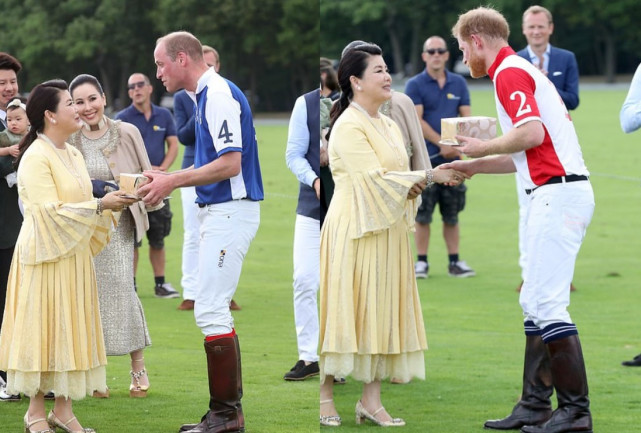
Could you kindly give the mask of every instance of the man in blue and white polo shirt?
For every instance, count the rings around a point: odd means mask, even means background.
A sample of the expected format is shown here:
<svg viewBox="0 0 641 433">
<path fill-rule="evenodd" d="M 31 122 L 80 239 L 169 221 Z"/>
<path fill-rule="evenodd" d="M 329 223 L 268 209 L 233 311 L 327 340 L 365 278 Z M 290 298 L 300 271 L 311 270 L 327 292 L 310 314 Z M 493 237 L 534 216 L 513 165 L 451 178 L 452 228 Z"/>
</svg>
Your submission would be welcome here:
<svg viewBox="0 0 641 433">
<path fill-rule="evenodd" d="M 200 424 L 184 426 L 182 430 L 192 433 L 219 433 L 244 431 L 244 420 L 241 403 L 242 389 L 240 351 L 229 306 L 240 276 L 243 260 L 258 229 L 260 217 L 259 201 L 264 197 L 255 133 L 250 107 L 245 97 L 238 87 L 218 74 L 204 62 L 201 43 L 189 32 L 173 32 L 159 39 L 154 52 L 157 75 L 169 92 L 184 88 L 190 93 L 197 105 L 195 115 L 196 140 L 194 166 L 186 169 L 168 174 L 154 171 L 143 173 L 152 180 L 140 190 L 146 204 L 158 204 L 176 188 L 187 186 L 196 186 L 200 225 L 199 285 L 194 310 L 196 321 L 205 336 L 210 396 L 209 410 Z"/>
</svg>

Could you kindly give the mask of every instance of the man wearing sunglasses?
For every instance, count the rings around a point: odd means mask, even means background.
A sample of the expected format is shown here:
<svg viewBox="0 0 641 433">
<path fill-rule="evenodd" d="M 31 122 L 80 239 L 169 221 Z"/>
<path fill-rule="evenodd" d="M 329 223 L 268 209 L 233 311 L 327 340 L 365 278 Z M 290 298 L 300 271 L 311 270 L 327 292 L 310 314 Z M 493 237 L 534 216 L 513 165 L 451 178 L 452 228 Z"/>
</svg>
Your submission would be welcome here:
<svg viewBox="0 0 641 433">
<path fill-rule="evenodd" d="M 157 106 L 151 102 L 151 96 L 153 89 L 147 76 L 141 73 L 134 73 L 128 79 L 128 94 L 133 103 L 117 114 L 115 118 L 135 125 L 140 131 L 153 169 L 164 171 L 168 170 L 178 154 L 178 141 L 175 123 L 171 112 L 166 108 Z M 148 213 L 149 221 L 149 229 L 146 234 L 149 244 L 149 256 L 155 278 L 155 296 L 161 298 L 179 298 L 179 294 L 170 283 L 165 281 L 165 257 L 164 238 L 170 235 L 172 214 L 170 209 L 169 200 L 165 199 L 163 208 Z M 136 245 L 134 257 L 134 269 L 137 269 L 138 259 L 138 249 L 140 245 Z"/>
<path fill-rule="evenodd" d="M 454 146 L 440 145 L 441 119 L 462 116 L 470 116 L 471 112 L 469 92 L 464 78 L 447 70 L 446 65 L 449 59 L 449 52 L 444 39 L 438 36 L 432 36 L 424 42 L 422 58 L 426 65 L 426 69 L 409 80 L 406 85 L 405 92 L 414 102 L 431 162 L 433 167 L 459 159 L 461 154 Z M 459 235 L 458 214 L 464 209 L 466 188 L 465 184 L 450 186 L 436 184 L 422 192 L 422 202 L 416 217 L 416 230 L 414 235 L 418 258 L 415 267 L 416 278 L 427 278 L 429 267 L 427 255 L 430 237 L 430 226 L 434 209 L 438 203 L 443 223 L 443 233 L 448 253 L 448 272 L 451 277 L 473 277 L 475 273 L 459 256 Z"/>
</svg>

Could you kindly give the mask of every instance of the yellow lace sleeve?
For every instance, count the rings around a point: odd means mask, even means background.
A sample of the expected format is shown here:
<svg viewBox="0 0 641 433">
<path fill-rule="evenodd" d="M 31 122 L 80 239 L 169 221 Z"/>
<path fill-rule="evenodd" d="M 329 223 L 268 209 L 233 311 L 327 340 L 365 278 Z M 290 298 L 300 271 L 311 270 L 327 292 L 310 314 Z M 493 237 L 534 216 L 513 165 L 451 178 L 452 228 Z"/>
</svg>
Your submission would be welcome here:
<svg viewBox="0 0 641 433">
<path fill-rule="evenodd" d="M 101 216 L 96 214 L 96 208 L 95 201 L 68 204 L 56 203 L 48 203 L 32 207 L 30 215 L 32 230 L 27 233 L 24 240 L 27 247 L 21 249 L 22 255 L 21 259 L 22 263 L 31 265 L 58 260 L 76 253 L 80 250 L 88 248 L 94 256 L 100 252 L 109 241 L 113 228 L 116 224 L 117 220 L 112 212 L 106 210 Z"/>
<path fill-rule="evenodd" d="M 387 229 L 401 218 L 404 218 L 409 228 L 414 227 L 414 220 L 419 202 L 415 200 L 408 200 L 407 195 L 412 186 L 418 182 L 425 179 L 425 171 L 409 171 L 405 172 L 391 171 L 385 172 L 382 168 L 370 171 L 355 173 L 353 179 L 352 227 L 351 238 L 355 239 Z"/>
</svg>

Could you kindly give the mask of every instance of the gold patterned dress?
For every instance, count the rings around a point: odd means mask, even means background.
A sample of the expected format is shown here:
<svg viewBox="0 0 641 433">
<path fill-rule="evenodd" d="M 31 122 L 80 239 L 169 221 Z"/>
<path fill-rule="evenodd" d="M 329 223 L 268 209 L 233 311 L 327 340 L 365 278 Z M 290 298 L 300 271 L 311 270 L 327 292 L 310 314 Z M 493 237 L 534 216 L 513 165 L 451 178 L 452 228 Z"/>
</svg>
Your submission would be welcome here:
<svg viewBox="0 0 641 433">
<path fill-rule="evenodd" d="M 130 210 L 126 208 L 121 214 L 118 226 L 114 231 L 110 243 L 94 259 L 98 288 L 100 310 L 107 356 L 124 355 L 151 345 L 151 341 L 142 305 L 134 287 L 134 260 L 135 226 L 134 219 Z M 97 139 L 86 138 L 80 130 L 71 136 L 70 143 L 82 152 L 90 178 L 115 183 L 114 176 L 109 166 L 106 156 L 118 151 L 121 142 L 119 122 L 108 121 L 109 127 L 103 136 Z"/>
<path fill-rule="evenodd" d="M 95 276 L 92 258 L 107 244 L 118 215 L 106 210 L 100 216 L 96 212 L 97 202 L 92 196 L 92 187 L 81 153 L 66 143 L 66 149 L 57 149 L 49 142 L 39 137 L 24 154 L 18 170 L 18 190 L 25 209 L 24 221 L 16 245 L 9 277 L 6 303 L 0 341 L 0 369 L 7 371 L 8 392 L 12 394 L 22 393 L 33 397 L 36 393 L 53 391 L 56 395 L 79 399 L 97 390 L 106 391 L 105 366 L 107 362 L 101 325 Z"/>
<path fill-rule="evenodd" d="M 321 233 L 320 340 L 321 383 L 329 375 L 340 377 L 350 376 L 366 383 L 392 377 L 404 382 L 425 376 L 424 355 L 427 346 L 421 307 L 414 272 L 409 232 L 413 229 L 417 202 L 406 197 L 414 183 L 426 179 L 425 171 L 409 171 L 408 158 L 398 126 L 388 117 L 372 118 L 352 105 L 337 120 L 332 131 L 328 148 L 330 164 L 335 183 L 335 191 Z"/>
</svg>

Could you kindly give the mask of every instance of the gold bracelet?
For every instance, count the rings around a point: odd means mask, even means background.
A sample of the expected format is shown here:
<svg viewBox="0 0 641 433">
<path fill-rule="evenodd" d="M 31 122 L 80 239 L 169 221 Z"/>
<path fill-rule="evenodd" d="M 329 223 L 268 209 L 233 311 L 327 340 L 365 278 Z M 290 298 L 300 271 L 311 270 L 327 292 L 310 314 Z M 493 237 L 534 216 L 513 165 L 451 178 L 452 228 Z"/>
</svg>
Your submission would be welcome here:
<svg viewBox="0 0 641 433">
<path fill-rule="evenodd" d="M 434 183 L 433 176 L 433 169 L 429 169 L 431 170 L 425 170 L 427 179 L 427 187 L 431 187 Z"/>
</svg>

